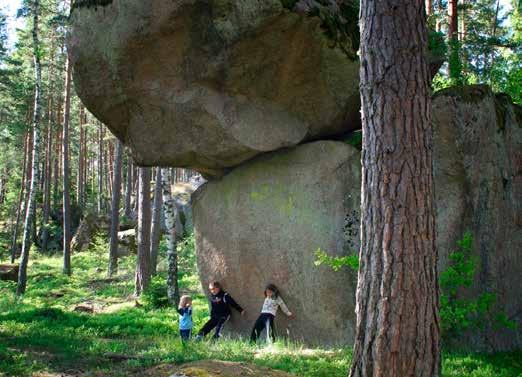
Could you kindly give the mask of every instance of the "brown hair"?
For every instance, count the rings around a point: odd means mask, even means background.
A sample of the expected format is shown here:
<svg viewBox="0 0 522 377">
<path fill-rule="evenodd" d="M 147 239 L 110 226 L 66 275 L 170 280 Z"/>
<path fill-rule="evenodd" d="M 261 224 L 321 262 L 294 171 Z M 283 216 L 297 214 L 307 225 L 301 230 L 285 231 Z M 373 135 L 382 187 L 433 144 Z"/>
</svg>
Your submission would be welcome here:
<svg viewBox="0 0 522 377">
<path fill-rule="evenodd" d="M 183 295 L 180 299 L 180 301 L 178 306 L 180 309 L 185 308 L 187 303 L 190 302 L 192 302 L 192 298 L 188 295 Z"/>
<path fill-rule="evenodd" d="M 220 283 L 221 282 L 215 281 L 213 283 L 212 281 L 209 285 L 215 288 L 222 289 L 222 287 Z"/>
<path fill-rule="evenodd" d="M 265 297 L 267 296 L 266 291 L 269 290 L 273 292 L 275 298 L 279 297 L 279 289 L 273 284 L 267 284 L 265 288 L 264 293 Z"/>
</svg>

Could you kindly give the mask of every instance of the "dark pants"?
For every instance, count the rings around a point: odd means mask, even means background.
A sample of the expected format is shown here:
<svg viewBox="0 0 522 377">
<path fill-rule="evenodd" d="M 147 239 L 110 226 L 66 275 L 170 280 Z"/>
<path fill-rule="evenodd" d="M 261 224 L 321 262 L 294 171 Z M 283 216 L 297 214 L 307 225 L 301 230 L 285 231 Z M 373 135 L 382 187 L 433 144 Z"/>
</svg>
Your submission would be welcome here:
<svg viewBox="0 0 522 377">
<path fill-rule="evenodd" d="M 180 335 L 183 341 L 187 341 L 190 340 L 191 334 L 191 329 L 186 329 L 188 330 L 180 330 Z"/>
<path fill-rule="evenodd" d="M 263 330 L 267 330 L 268 334 L 274 343 L 275 337 L 274 320 L 275 316 L 269 313 L 261 313 L 261 314 L 256 321 L 251 335 L 251 341 L 256 342 Z M 267 338 L 268 340 L 268 335 Z"/>
<path fill-rule="evenodd" d="M 231 316 L 226 316 L 224 317 L 211 317 L 204 325 L 200 331 L 199 330 L 198 336 L 205 336 L 209 333 L 215 328 L 215 333 L 213 337 L 217 339 L 217 338 L 221 337 L 221 332 L 224 326 L 224 325 L 229 318 Z"/>
</svg>

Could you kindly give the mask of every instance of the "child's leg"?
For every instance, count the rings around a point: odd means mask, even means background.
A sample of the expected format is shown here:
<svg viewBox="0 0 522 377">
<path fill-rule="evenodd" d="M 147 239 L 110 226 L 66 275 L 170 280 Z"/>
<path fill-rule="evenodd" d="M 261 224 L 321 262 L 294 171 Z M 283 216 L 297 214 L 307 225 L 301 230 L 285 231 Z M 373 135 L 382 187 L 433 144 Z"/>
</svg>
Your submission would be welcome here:
<svg viewBox="0 0 522 377">
<path fill-rule="evenodd" d="M 270 332 L 269 330 L 269 335 L 272 340 L 272 342 L 275 342 L 275 337 L 276 339 L 275 332 L 275 325 L 274 321 L 275 317 L 272 315 L 270 315 L 269 322 Z"/>
<path fill-rule="evenodd" d="M 190 329 L 186 330 L 180 330 L 180 334 L 183 341 L 188 341 L 190 339 L 191 331 Z"/>
<path fill-rule="evenodd" d="M 251 334 L 251 339 L 250 337 L 251 342 L 256 342 L 259 336 L 263 330 L 265 326 L 265 321 L 263 318 L 263 314 L 261 314 L 257 319 L 254 325 L 254 327 Z"/>
<path fill-rule="evenodd" d="M 220 317 L 216 325 L 216 329 L 215 331 L 214 338 L 217 339 L 221 337 L 221 332 L 226 322 L 229 318 L 231 316 L 228 316 L 224 317 Z"/>
<path fill-rule="evenodd" d="M 204 325 L 198 333 L 197 336 L 199 337 L 206 336 L 212 329 L 217 326 L 219 322 L 218 318 L 215 318 L 211 317 Z"/>
</svg>

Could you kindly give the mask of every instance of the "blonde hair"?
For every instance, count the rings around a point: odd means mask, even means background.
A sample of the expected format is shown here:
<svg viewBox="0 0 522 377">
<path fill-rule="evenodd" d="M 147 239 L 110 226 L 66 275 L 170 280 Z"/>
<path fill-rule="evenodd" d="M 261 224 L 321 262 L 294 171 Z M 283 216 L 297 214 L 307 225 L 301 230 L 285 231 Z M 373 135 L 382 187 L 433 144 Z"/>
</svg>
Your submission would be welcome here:
<svg viewBox="0 0 522 377">
<path fill-rule="evenodd" d="M 192 298 L 188 295 L 183 295 L 180 299 L 179 306 L 177 307 L 182 308 L 184 308 L 188 302 L 192 302 Z"/>
</svg>

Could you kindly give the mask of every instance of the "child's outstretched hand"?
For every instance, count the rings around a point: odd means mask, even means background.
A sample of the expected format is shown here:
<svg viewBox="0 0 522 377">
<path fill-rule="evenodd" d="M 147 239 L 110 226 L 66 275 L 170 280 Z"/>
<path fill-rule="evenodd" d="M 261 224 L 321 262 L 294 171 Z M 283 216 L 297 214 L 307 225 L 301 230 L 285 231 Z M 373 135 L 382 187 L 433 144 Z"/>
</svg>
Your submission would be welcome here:
<svg viewBox="0 0 522 377">
<path fill-rule="evenodd" d="M 294 319 L 296 318 L 295 314 L 292 313 L 289 317 L 288 315 L 288 318 L 293 320 Z"/>
<path fill-rule="evenodd" d="M 242 315 L 240 316 L 244 316 L 246 313 L 246 312 L 244 309 L 243 312 L 242 310 L 240 314 Z"/>
</svg>

